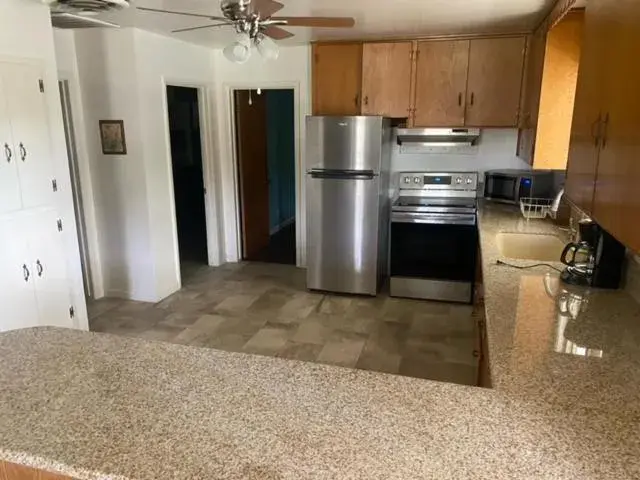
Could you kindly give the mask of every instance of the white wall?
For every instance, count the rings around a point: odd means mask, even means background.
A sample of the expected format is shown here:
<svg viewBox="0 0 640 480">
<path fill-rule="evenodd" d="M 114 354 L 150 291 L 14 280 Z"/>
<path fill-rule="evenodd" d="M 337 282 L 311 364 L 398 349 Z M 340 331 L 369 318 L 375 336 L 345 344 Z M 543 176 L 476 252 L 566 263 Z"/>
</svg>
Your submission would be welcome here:
<svg viewBox="0 0 640 480">
<path fill-rule="evenodd" d="M 487 170 L 505 168 L 530 170 L 529 164 L 516 156 L 518 135 L 517 129 L 482 129 L 477 153 L 472 155 L 463 154 L 401 153 L 399 146 L 394 142 L 392 161 L 392 172 L 413 171 L 478 171 L 483 172 Z"/>
<path fill-rule="evenodd" d="M 79 77 L 74 33 L 70 30 L 54 29 L 54 41 L 59 80 L 64 80 L 68 82 L 78 162 L 81 194 L 83 201 L 84 221 L 86 230 L 87 244 L 94 298 L 101 298 L 104 294 L 104 287 L 94 201 L 94 191 L 86 140 L 87 136 Z"/>
<path fill-rule="evenodd" d="M 52 27 L 50 22 L 49 9 L 41 3 L 22 0 L 2 0 L 0 19 L 0 58 L 28 59 L 40 63 L 44 68 L 44 77 L 50 129 L 53 166 L 59 187 L 56 197 L 56 207 L 64 222 L 65 228 L 63 233 L 66 253 L 67 267 L 72 280 L 72 299 L 76 312 L 72 327 L 87 329 L 88 325 L 75 220 L 61 108 L 57 80 L 57 70 Z"/>
<path fill-rule="evenodd" d="M 238 209 L 233 156 L 232 113 L 231 93 L 232 89 L 257 88 L 295 88 L 298 95 L 295 99 L 296 115 L 297 166 L 296 170 L 297 186 L 297 219 L 296 225 L 297 235 L 298 264 L 302 266 L 306 264 L 305 240 L 306 234 L 303 173 L 305 136 L 304 131 L 305 116 L 311 114 L 311 81 L 310 46 L 281 47 L 278 61 L 265 62 L 256 54 L 246 64 L 240 65 L 234 64 L 225 59 L 220 50 L 215 50 L 216 94 L 219 135 L 218 142 L 218 156 L 221 184 L 221 203 L 223 210 L 225 257 L 227 261 L 234 262 L 238 260 L 240 255 L 237 222 Z"/>
<path fill-rule="evenodd" d="M 156 302 L 181 288 L 175 222 L 169 136 L 167 125 L 166 84 L 180 84 L 202 86 L 206 113 L 202 121 L 211 123 L 207 112 L 213 109 L 209 102 L 213 88 L 213 54 L 211 50 L 135 29 L 109 29 L 81 30 L 75 32 L 78 73 L 86 126 L 88 161 L 93 181 L 96 218 L 106 295 Z M 102 155 L 98 125 L 100 119 L 124 120 L 127 143 L 127 156 Z M 209 223 L 212 227 L 209 237 L 212 263 L 216 264 L 220 258 L 216 215 L 214 162 L 210 154 L 205 160 L 205 170 L 209 176 L 205 184 L 211 194 L 208 207 Z M 205 156 L 213 150 L 211 139 L 205 138 Z"/>
</svg>

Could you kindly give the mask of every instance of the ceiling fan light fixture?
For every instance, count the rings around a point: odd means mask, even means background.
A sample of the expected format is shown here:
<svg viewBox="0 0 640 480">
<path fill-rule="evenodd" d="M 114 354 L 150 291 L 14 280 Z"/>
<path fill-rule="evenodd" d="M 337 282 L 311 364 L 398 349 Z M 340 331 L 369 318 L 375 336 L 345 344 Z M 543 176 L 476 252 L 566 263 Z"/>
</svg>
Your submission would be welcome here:
<svg viewBox="0 0 640 480">
<path fill-rule="evenodd" d="M 241 64 L 247 62 L 251 55 L 251 40 L 248 34 L 240 33 L 234 42 L 224 48 L 223 53 L 226 58 L 231 62 Z"/>
<path fill-rule="evenodd" d="M 268 61 L 273 60 L 277 60 L 279 56 L 279 48 L 275 41 L 269 37 L 265 35 L 260 35 L 256 40 L 256 47 L 262 58 Z"/>
</svg>

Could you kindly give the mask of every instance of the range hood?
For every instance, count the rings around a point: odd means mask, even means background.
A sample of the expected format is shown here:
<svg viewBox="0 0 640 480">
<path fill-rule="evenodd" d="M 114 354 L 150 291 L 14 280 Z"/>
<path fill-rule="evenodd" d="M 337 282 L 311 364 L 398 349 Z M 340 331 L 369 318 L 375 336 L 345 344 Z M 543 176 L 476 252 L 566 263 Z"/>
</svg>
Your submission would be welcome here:
<svg viewBox="0 0 640 480">
<path fill-rule="evenodd" d="M 412 129 L 401 128 L 397 130 L 397 141 L 399 145 L 408 144 L 422 144 L 428 146 L 459 146 L 463 145 L 470 146 L 474 146 L 480 137 L 480 129 L 476 128 L 434 128 Z"/>
</svg>

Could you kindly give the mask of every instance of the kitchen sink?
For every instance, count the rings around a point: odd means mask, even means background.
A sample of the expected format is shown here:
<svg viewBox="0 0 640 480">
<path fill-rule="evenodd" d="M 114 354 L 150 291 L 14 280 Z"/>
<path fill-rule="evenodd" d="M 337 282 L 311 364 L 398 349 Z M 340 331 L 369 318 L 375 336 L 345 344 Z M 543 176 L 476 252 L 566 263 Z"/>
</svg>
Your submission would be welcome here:
<svg viewBox="0 0 640 480">
<path fill-rule="evenodd" d="M 565 245 L 563 241 L 555 235 L 547 234 L 505 233 L 498 233 L 496 237 L 497 245 L 501 255 L 508 258 L 517 259 L 534 260 L 544 262 L 559 262 L 563 250 Z"/>
</svg>

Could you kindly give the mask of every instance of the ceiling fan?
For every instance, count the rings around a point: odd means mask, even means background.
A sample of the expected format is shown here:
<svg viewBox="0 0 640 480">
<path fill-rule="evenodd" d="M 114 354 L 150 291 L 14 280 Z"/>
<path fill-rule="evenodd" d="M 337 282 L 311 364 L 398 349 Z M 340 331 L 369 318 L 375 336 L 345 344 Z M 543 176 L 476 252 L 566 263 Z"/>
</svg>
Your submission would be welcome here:
<svg viewBox="0 0 640 480">
<path fill-rule="evenodd" d="M 276 59 L 278 55 L 278 48 L 273 40 L 282 40 L 295 35 L 280 26 L 297 27 L 334 28 L 352 28 L 355 24 L 355 19 L 348 17 L 297 17 L 273 16 L 285 6 L 283 4 L 273 0 L 221 0 L 221 6 L 222 16 L 208 15 L 144 7 L 137 7 L 138 10 L 204 18 L 217 22 L 210 24 L 178 29 L 171 33 L 177 33 L 196 30 L 232 26 L 238 34 L 236 41 L 225 48 L 224 53 L 227 58 L 236 63 L 244 63 L 250 58 L 252 45 L 256 47 L 261 55 L 267 59 Z"/>
</svg>

